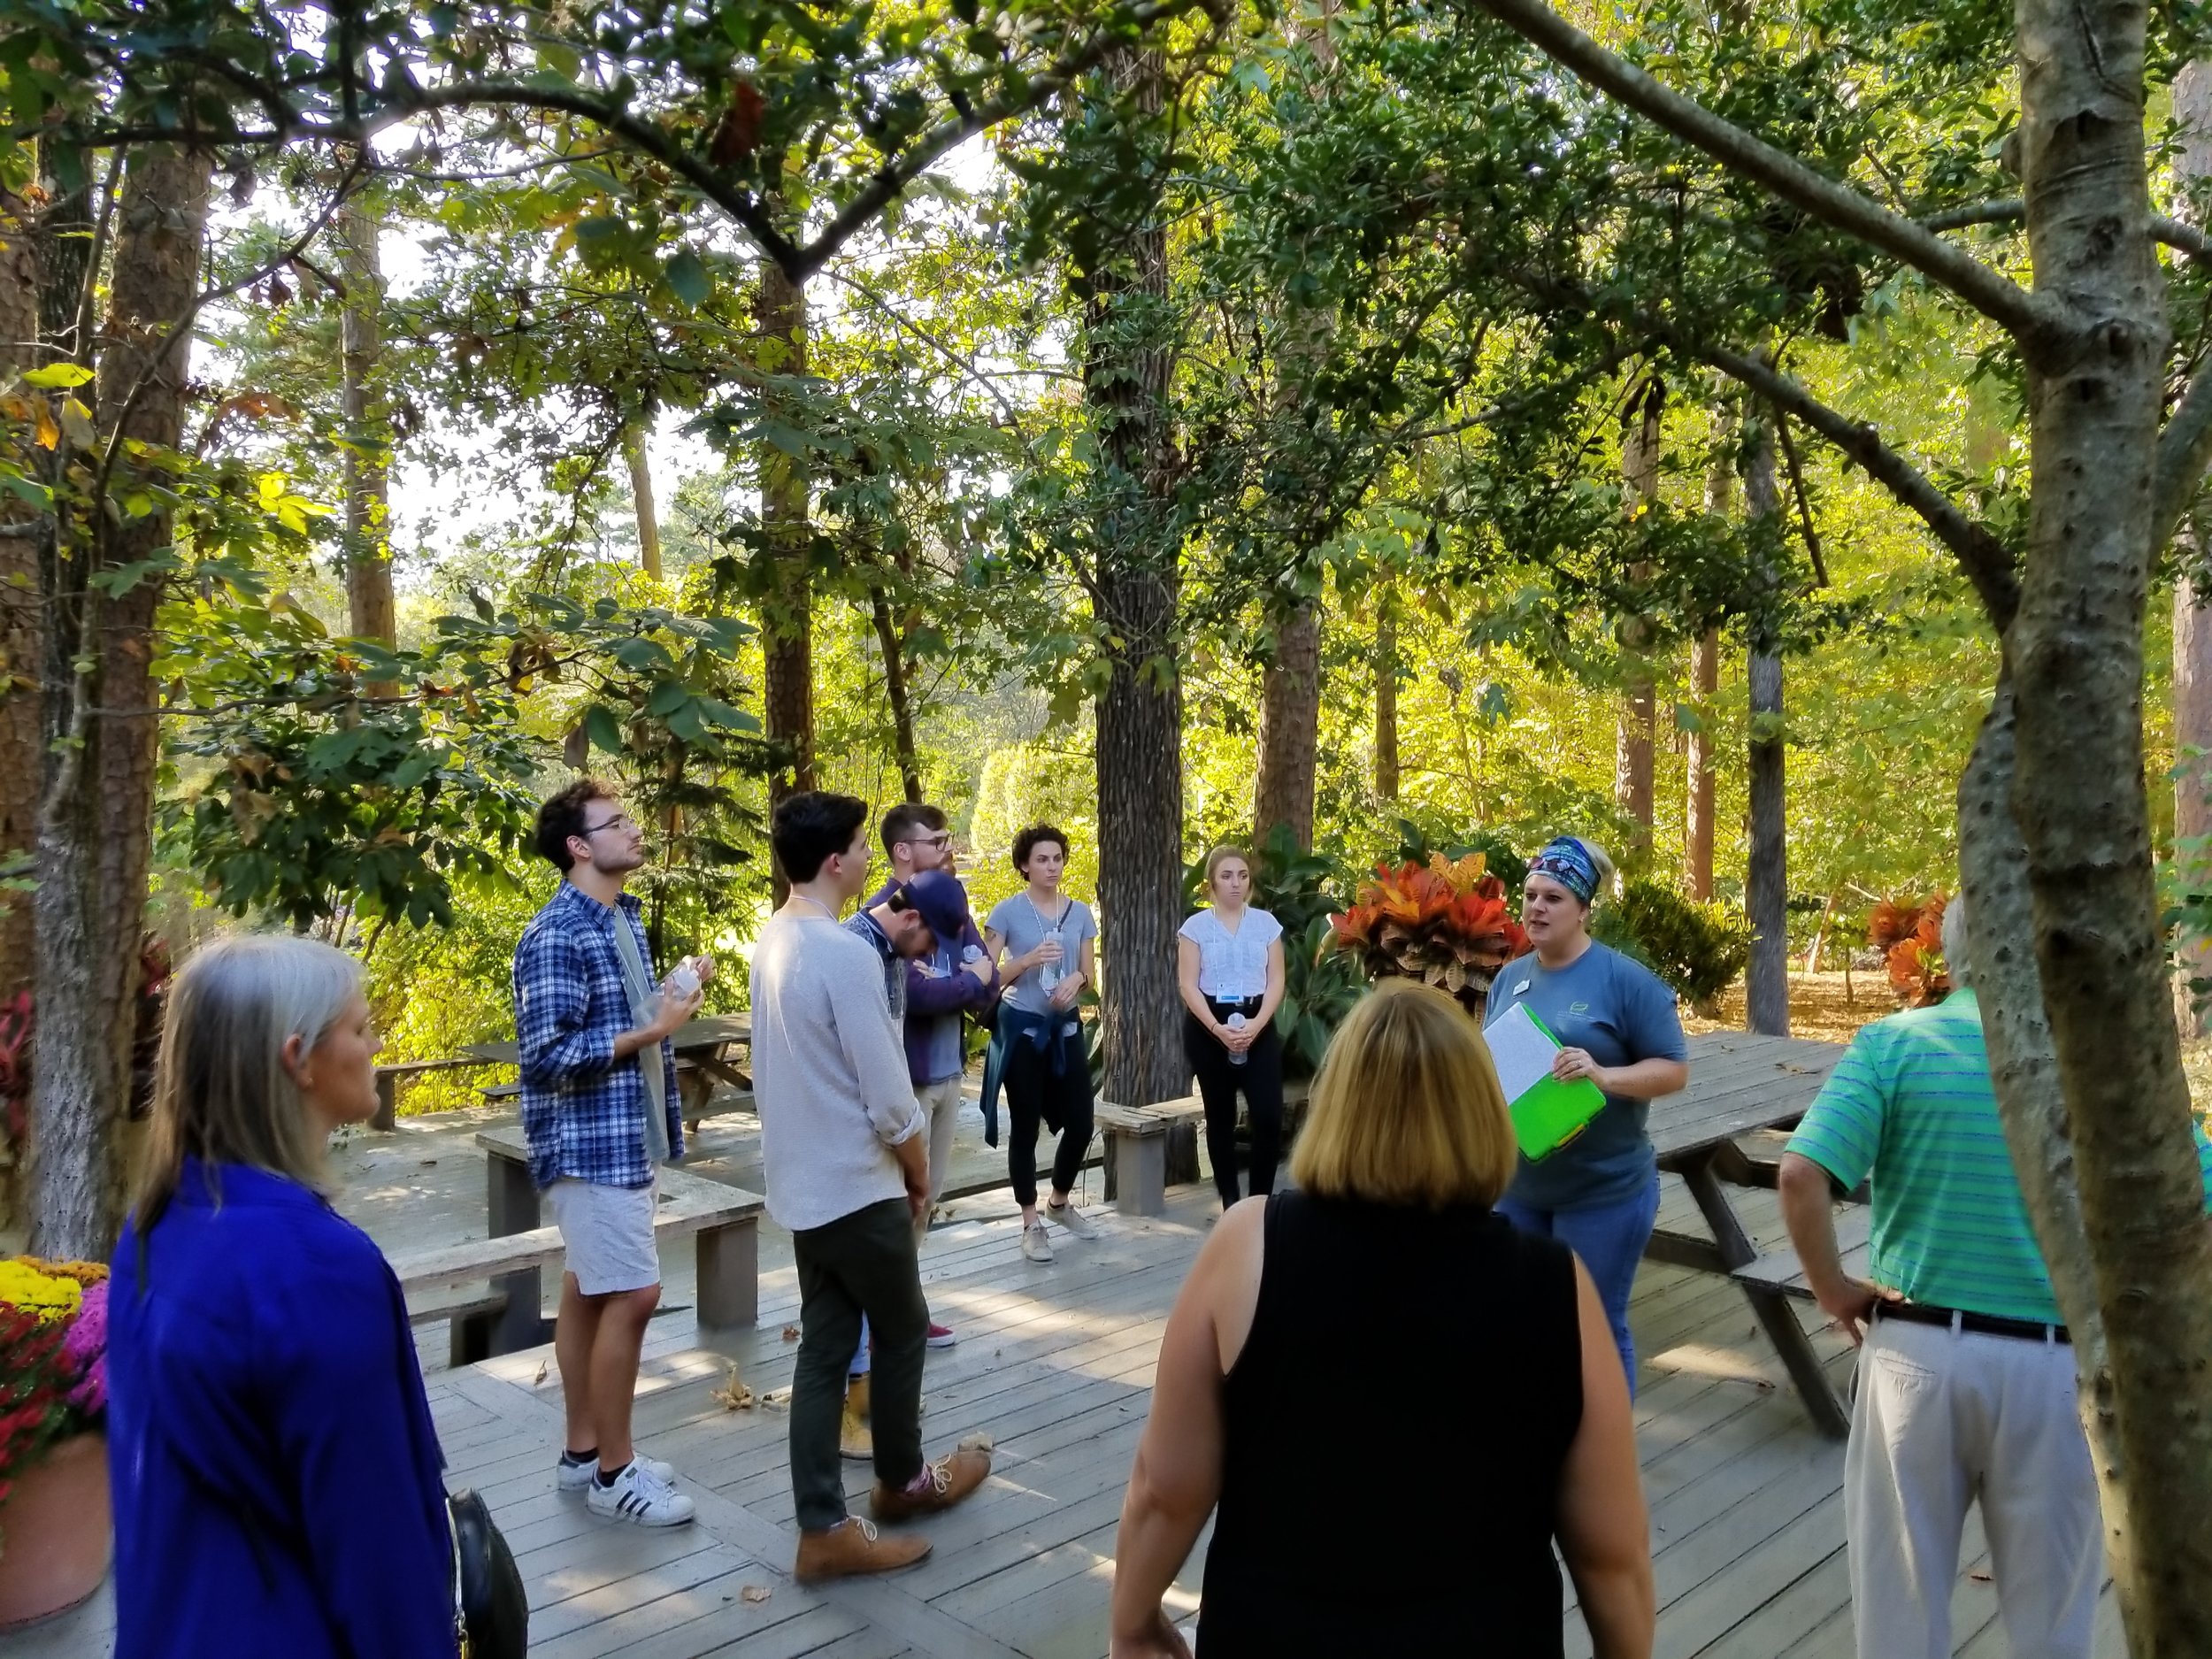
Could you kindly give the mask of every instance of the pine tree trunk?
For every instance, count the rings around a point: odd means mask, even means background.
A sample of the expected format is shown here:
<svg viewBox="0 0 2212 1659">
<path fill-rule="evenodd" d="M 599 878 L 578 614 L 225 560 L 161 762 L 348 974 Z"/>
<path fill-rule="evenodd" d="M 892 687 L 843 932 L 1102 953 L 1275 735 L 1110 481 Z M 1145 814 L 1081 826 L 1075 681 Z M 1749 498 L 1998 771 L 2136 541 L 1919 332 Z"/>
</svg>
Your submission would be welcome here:
<svg viewBox="0 0 2212 1659">
<path fill-rule="evenodd" d="M 2132 1653 L 2143 1659 L 2212 1653 L 2212 1255 L 2162 939 L 2151 843 L 2142 726 L 2143 627 L 2154 545 L 2154 480 L 2171 337 L 2150 219 L 2141 91 L 2147 19 L 2142 10 L 2023 0 L 2016 9 L 2021 87 L 2018 149 L 2037 298 L 2048 307 L 2041 332 L 2024 340 L 2033 474 L 2019 603 L 2004 639 L 2017 706 L 2013 808 L 2026 853 L 2036 956 L 2078 1177 L 2083 1219 L 2109 1359 L 2120 1467 L 2125 1548 L 2111 1556 Z"/>
<path fill-rule="evenodd" d="M 773 568 L 772 588 L 763 606 L 766 737 L 780 755 L 770 780 L 770 811 L 790 795 L 815 789 L 811 605 L 808 478 L 802 460 L 764 439 L 759 447 L 762 524 Z M 772 369 L 779 376 L 796 376 L 805 372 L 806 310 L 805 292 L 771 262 L 763 267 L 756 318 L 764 339 L 782 343 Z M 776 902 L 780 903 L 787 889 L 780 869 L 772 880 Z"/>
<path fill-rule="evenodd" d="M 1374 651 L 1374 788 L 1379 801 L 1394 803 L 1400 796 L 1401 777 L 1397 700 L 1399 664 L 1396 618 L 1393 604 L 1394 596 L 1386 591 L 1379 597 Z"/>
<path fill-rule="evenodd" d="M 2178 541 L 2181 569 L 2173 594 L 2171 689 L 2172 738 L 2175 764 L 2175 847 L 2177 872 L 2185 890 L 2200 893 L 2212 888 L 2212 608 L 2197 601 L 2198 580 L 2212 578 L 2207 568 L 2212 552 L 2193 518 Z M 2181 180 L 2200 185 L 2212 175 L 2212 65 L 2199 60 L 2185 66 L 2173 83 L 2174 116 L 2181 141 L 2175 170 Z M 2188 1036 L 2200 1039 L 2212 1030 L 2212 1001 L 2202 1003 L 2190 987 L 2192 979 L 2212 979 L 2212 940 L 2185 942 L 2174 987 L 2177 1014 Z"/>
<path fill-rule="evenodd" d="M 1786 747 L 1781 729 L 1783 712 L 1783 664 L 1772 638 L 1771 624 L 1763 615 L 1754 617 L 1748 670 L 1750 726 L 1748 768 L 1750 821 L 1746 891 L 1747 913 L 1755 933 L 1747 976 L 1747 1024 L 1752 1032 L 1786 1036 L 1789 1030 L 1786 777 Z M 1747 476 L 1747 514 L 1753 519 L 1776 527 L 1779 507 L 1773 427 L 1763 419 Z"/>
<path fill-rule="evenodd" d="M 1175 442 L 1168 399 L 1173 357 L 1167 326 L 1169 271 L 1164 228 L 1156 219 L 1133 227 L 1108 269 L 1089 274 L 1085 395 L 1100 436 L 1105 488 L 1112 494 L 1096 537 L 1096 599 L 1108 635 L 1110 678 L 1095 710 L 1105 1097 L 1123 1104 L 1146 1104 L 1184 1094 L 1190 1075 L 1180 1041 L 1180 1002 L 1175 976 L 1182 864 L 1181 701 L 1177 666 L 1179 523 L 1174 501 Z M 1156 110 L 1162 97 L 1163 67 L 1157 53 L 1124 49 L 1109 56 L 1102 73 L 1121 92 Z"/>
<path fill-rule="evenodd" d="M 1311 848 L 1315 810 L 1317 732 L 1321 684 L 1321 619 L 1318 602 L 1308 601 L 1284 616 L 1277 626 L 1274 659 L 1263 672 L 1254 826 L 1255 846 L 1264 845 L 1276 825 L 1286 825 L 1301 848 Z"/>
<path fill-rule="evenodd" d="M 872 620 L 885 668 L 887 695 L 893 713 L 895 749 L 900 772 L 904 801 L 918 804 L 923 799 L 918 756 L 902 641 L 892 614 L 887 596 L 880 586 L 871 586 L 870 593 Z"/>
<path fill-rule="evenodd" d="M 380 270 L 379 225 L 371 211 L 357 199 L 339 209 L 334 227 L 340 269 L 347 291 L 341 320 L 343 411 L 348 443 L 344 458 L 346 579 L 349 627 L 354 636 L 396 646 L 396 631 L 388 513 L 388 482 L 393 434 L 388 403 L 381 382 L 383 285 Z"/>
<path fill-rule="evenodd" d="M 1715 733 L 1712 728 L 1719 658 L 1718 630 L 1709 627 L 1692 641 L 1690 684 L 1698 724 L 1686 734 L 1686 886 L 1691 897 L 1701 902 L 1712 898 L 1715 830 Z M 1732 511 L 1734 479 L 1732 459 L 1724 445 L 1709 465 L 1704 507 L 1708 515 L 1724 519 Z M 1725 423 L 1725 410 L 1717 418 Z"/>
<path fill-rule="evenodd" d="M 28 878 L 35 844 L 37 807 L 42 782 L 42 682 L 45 649 L 41 613 L 39 511 L 11 493 L 0 496 L 0 1006 L 9 1002 L 31 982 L 34 938 L 32 894 L 4 884 Z M 21 372 L 35 364 L 42 269 L 38 246 L 19 199 L 0 187 L 0 388 L 12 387 Z"/>
<path fill-rule="evenodd" d="M 143 910 L 146 902 L 157 734 L 151 677 L 151 624 L 163 584 L 148 581 L 111 598 L 87 588 L 93 569 L 141 561 L 171 540 L 168 516 L 159 512 L 118 525 L 97 514 L 62 568 L 64 589 L 54 615 L 89 666 L 49 713 L 49 725 L 73 741 L 42 802 L 36 916 L 37 1019 L 32 1102 L 31 1248 L 45 1256 L 104 1260 L 119 1225 L 123 1198 L 117 1129 L 128 1107 Z M 180 326 L 196 296 L 208 204 L 211 155 L 156 144 L 130 153 L 119 205 L 111 303 L 97 380 L 99 428 L 173 449 L 180 433 L 191 331 Z M 130 463 L 121 461 L 116 482 L 129 482 Z"/>
<path fill-rule="evenodd" d="M 1655 687 L 1653 668 L 1644 654 L 1650 647 L 1653 630 L 1648 618 L 1632 612 L 1621 618 L 1617 633 L 1625 659 L 1626 685 L 1617 718 L 1615 803 L 1637 827 L 1629 850 L 1639 864 L 1646 861 L 1651 850 L 1654 818 L 1654 757 L 1655 729 Z M 1655 374 L 1624 418 L 1622 448 L 1624 508 L 1632 520 L 1656 506 L 1665 388 Z M 1640 564 L 1630 572 L 1633 580 L 1648 580 L 1648 568 Z"/>
<path fill-rule="evenodd" d="M 663 580 L 664 571 L 657 508 L 643 426 L 635 425 L 626 429 L 622 437 L 622 448 L 631 483 L 642 572 L 656 581 Z"/>
</svg>

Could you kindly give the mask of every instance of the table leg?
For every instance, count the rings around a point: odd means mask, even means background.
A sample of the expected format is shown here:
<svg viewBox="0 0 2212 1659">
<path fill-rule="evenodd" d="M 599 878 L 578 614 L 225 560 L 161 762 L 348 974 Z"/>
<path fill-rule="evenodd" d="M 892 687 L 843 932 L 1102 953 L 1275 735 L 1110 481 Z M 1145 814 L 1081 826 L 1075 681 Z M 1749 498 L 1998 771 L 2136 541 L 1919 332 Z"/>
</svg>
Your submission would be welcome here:
<svg viewBox="0 0 2212 1659">
<path fill-rule="evenodd" d="M 696 1236 L 696 1321 L 701 1327 L 712 1330 L 750 1329 L 757 1321 L 757 1218 L 749 1217 L 720 1227 L 701 1231 Z"/>
<path fill-rule="evenodd" d="M 1118 1212 L 1125 1216 L 1156 1216 L 1164 1213 L 1166 1161 L 1166 1142 L 1164 1134 L 1110 1133 L 1106 1141 L 1114 1168 L 1116 1187 L 1115 1201 Z"/>
<path fill-rule="evenodd" d="M 1680 1170 L 1683 1179 L 1713 1234 L 1724 1268 L 1730 1271 L 1755 1260 L 1758 1253 L 1740 1222 L 1713 1167 L 1715 1155 L 1709 1151 L 1684 1163 Z"/>
<path fill-rule="evenodd" d="M 1742 1287 L 1769 1339 L 1783 1362 L 1816 1427 L 1830 1439 L 1847 1439 L 1849 1428 L 1849 1410 L 1835 1391 L 1786 1294 L 1747 1285 Z"/>
<path fill-rule="evenodd" d="M 549 1340 L 553 1323 L 542 1317 L 541 1270 L 533 1268 L 495 1278 L 493 1286 L 505 1297 L 498 1313 L 470 1315 L 455 1335 L 455 1348 L 471 1350 L 475 1359 L 519 1350 Z M 486 1158 L 488 1235 L 495 1238 L 532 1230 L 541 1225 L 541 1195 L 526 1162 L 495 1154 Z"/>
<path fill-rule="evenodd" d="M 397 1075 L 380 1071 L 375 1078 L 375 1088 L 379 1107 L 367 1125 L 373 1131 L 391 1133 L 396 1130 Z"/>
</svg>

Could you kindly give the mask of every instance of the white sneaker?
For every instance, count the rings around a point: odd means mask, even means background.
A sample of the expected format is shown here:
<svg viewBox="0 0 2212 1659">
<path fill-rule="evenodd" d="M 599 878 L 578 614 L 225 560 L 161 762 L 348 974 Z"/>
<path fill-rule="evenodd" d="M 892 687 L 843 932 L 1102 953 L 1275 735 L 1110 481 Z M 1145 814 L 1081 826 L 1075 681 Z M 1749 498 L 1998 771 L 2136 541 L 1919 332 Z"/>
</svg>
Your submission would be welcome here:
<svg viewBox="0 0 2212 1659">
<path fill-rule="evenodd" d="M 610 1487 L 594 1480 L 587 1493 L 587 1506 L 595 1514 L 653 1527 L 674 1525 L 692 1521 L 695 1506 L 690 1498 L 676 1492 L 665 1481 L 634 1461 Z"/>
<path fill-rule="evenodd" d="M 1025 1226 L 1021 1246 L 1023 1256 L 1032 1262 L 1048 1263 L 1054 1260 L 1053 1253 L 1043 1223 L 1040 1220 Z"/>
<path fill-rule="evenodd" d="M 564 1457 L 557 1466 L 557 1488 L 564 1491 L 581 1491 L 591 1485 L 598 1471 L 599 1465 L 596 1459 L 580 1463 L 572 1463 Z M 664 1484 L 672 1483 L 674 1477 L 673 1465 L 638 1455 L 634 1455 L 634 1461 Z"/>
<path fill-rule="evenodd" d="M 1064 1204 L 1048 1202 L 1041 1212 L 1078 1239 L 1091 1240 L 1097 1236 L 1095 1227 L 1071 1202 Z"/>
</svg>

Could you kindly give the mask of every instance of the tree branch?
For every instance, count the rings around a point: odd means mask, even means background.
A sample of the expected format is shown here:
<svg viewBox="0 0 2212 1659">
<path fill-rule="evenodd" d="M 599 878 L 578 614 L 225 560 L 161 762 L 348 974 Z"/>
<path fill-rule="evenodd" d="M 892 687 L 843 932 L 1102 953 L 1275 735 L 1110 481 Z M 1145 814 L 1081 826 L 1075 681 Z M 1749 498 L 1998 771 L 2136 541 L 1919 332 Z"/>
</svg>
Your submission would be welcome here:
<svg viewBox="0 0 2212 1659">
<path fill-rule="evenodd" d="M 1622 105 L 1706 153 L 1732 172 L 1757 182 L 1816 219 L 1899 259 L 1931 278 L 2016 335 L 2039 334 L 2052 319 L 2050 308 L 2004 275 L 1943 240 L 1924 226 L 1890 211 L 1859 192 L 1714 114 L 1607 49 L 1555 13 L 1547 0 L 1473 0 L 1479 7 Z"/>
<path fill-rule="evenodd" d="M 2212 366 L 2196 374 L 2158 439 L 2154 489 L 2152 546 L 2162 549 L 2202 485 L 2206 469 L 2212 462 Z"/>
<path fill-rule="evenodd" d="M 1964 204 L 1918 218 L 1915 222 L 1933 233 L 1981 225 L 2024 223 L 2025 205 L 2024 197 L 2011 196 Z M 2170 216 L 2152 215 L 2148 223 L 2154 240 L 2196 260 L 2212 257 L 2212 237 L 2200 228 Z"/>
</svg>

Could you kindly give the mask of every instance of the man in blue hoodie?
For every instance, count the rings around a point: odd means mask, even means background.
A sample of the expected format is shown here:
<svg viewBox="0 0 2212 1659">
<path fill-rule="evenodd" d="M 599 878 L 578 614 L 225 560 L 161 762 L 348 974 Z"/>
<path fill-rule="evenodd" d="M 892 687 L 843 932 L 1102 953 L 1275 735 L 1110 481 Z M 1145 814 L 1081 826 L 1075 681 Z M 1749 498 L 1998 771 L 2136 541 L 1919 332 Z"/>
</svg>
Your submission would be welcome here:
<svg viewBox="0 0 2212 1659">
<path fill-rule="evenodd" d="M 895 889 L 928 874 L 958 892 L 964 924 L 956 939 L 938 931 L 934 953 L 908 960 L 904 1045 L 916 1099 L 928 1124 L 930 1202 L 916 1223 L 918 1243 L 942 1190 L 950 1160 L 965 1068 L 963 1019 L 986 1017 L 1000 991 L 998 974 L 965 908 L 965 895 L 952 874 L 951 841 L 945 812 L 932 805 L 902 802 L 890 809 L 880 822 L 880 838 L 891 865 L 891 879 L 865 902 L 871 906 L 886 902 Z M 951 1330 L 932 1320 L 927 1336 L 930 1348 L 949 1348 L 957 1339 Z"/>
</svg>

